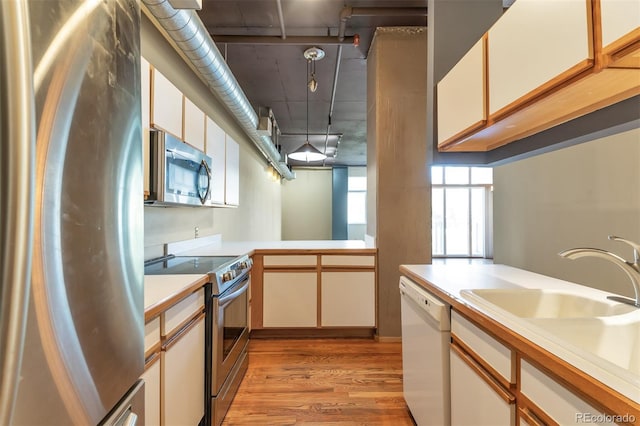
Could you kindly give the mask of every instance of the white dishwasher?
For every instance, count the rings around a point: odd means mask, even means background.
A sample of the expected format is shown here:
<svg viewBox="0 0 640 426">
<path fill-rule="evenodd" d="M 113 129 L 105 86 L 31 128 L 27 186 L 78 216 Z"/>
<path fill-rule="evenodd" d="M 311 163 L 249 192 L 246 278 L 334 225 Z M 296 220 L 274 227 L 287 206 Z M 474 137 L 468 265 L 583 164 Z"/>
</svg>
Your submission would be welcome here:
<svg viewBox="0 0 640 426">
<path fill-rule="evenodd" d="M 405 400 L 415 421 L 418 426 L 437 425 L 450 425 L 450 384 L 449 361 L 450 327 L 450 307 L 420 286 L 402 275 L 399 285 L 401 297 L 402 351 L 403 365 L 403 387 Z"/>
</svg>

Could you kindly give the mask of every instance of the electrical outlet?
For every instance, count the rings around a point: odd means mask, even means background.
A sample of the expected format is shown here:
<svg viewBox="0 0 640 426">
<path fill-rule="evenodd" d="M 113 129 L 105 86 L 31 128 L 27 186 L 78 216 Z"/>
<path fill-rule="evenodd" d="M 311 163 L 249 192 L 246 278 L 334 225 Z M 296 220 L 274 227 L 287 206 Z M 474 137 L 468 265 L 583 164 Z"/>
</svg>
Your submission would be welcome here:
<svg viewBox="0 0 640 426">
<path fill-rule="evenodd" d="M 195 226 L 197 227 L 194 227 L 194 238 L 198 238 L 199 234 L 199 227 Z"/>
</svg>

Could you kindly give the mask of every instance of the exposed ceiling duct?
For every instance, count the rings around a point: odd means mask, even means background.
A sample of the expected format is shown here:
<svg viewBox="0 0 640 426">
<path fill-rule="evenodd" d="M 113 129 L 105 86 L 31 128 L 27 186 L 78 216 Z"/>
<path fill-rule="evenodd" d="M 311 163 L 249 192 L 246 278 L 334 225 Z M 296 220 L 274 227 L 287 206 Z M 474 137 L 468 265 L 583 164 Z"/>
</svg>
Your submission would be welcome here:
<svg viewBox="0 0 640 426">
<path fill-rule="evenodd" d="M 295 175 L 281 159 L 281 155 L 275 146 L 270 136 L 260 135 L 257 130 L 259 119 L 257 114 L 254 110 L 196 12 L 192 10 L 177 10 L 172 7 L 168 0 L 142 0 L 142 3 L 160 26 L 164 29 L 182 52 L 190 61 L 199 74 L 200 78 L 207 83 L 210 89 L 227 107 L 250 138 L 281 176 L 288 180 L 295 179 Z"/>
</svg>

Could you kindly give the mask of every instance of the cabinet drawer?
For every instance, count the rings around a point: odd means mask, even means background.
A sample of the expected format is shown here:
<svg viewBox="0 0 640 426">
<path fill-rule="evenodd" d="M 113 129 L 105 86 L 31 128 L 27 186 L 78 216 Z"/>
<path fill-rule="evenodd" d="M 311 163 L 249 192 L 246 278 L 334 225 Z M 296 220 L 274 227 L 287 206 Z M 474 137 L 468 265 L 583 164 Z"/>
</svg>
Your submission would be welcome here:
<svg viewBox="0 0 640 426">
<path fill-rule="evenodd" d="M 159 344 L 161 339 L 160 326 L 160 317 L 158 316 L 145 324 L 145 336 L 144 343 L 145 353 L 155 346 Z"/>
<path fill-rule="evenodd" d="M 598 410 L 563 386 L 529 363 L 525 360 L 521 360 L 521 364 L 520 385 L 521 393 L 535 404 L 560 425 L 571 425 L 588 423 L 597 424 L 616 424 L 614 423 L 597 423 L 593 421 L 601 416 L 604 418 L 602 412 Z"/>
<path fill-rule="evenodd" d="M 482 359 L 490 367 L 508 383 L 515 383 L 516 377 L 512 361 L 512 351 L 482 330 L 463 317 L 455 311 L 452 311 L 451 326 L 451 333 Z"/>
<path fill-rule="evenodd" d="M 164 326 L 162 330 L 162 335 L 165 336 L 169 335 L 175 331 L 179 326 L 183 324 L 197 313 L 202 311 L 205 303 L 204 293 L 204 289 L 200 289 L 182 300 L 167 310 L 164 316 Z"/>
<path fill-rule="evenodd" d="M 263 264 L 266 268 L 266 266 L 317 266 L 317 256 L 313 255 L 265 255 L 263 259 Z"/>
<path fill-rule="evenodd" d="M 375 256 L 359 255 L 321 255 L 321 262 L 323 266 L 366 266 L 375 267 Z"/>
<path fill-rule="evenodd" d="M 265 272 L 263 279 L 263 327 L 317 327 L 317 274 L 313 272 Z"/>
</svg>

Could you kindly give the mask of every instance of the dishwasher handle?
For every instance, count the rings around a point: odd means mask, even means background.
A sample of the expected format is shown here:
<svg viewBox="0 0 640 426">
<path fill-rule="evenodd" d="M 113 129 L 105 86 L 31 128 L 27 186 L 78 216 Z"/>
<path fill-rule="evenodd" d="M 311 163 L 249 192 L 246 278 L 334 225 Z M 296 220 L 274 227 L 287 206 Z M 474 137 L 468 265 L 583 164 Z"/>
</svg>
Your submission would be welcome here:
<svg viewBox="0 0 640 426">
<path fill-rule="evenodd" d="M 423 311 L 436 323 L 436 327 L 441 331 L 446 331 L 450 330 L 450 306 L 436 297 L 421 286 L 415 283 L 401 275 L 399 285 L 401 296 L 411 299 L 419 309 Z"/>
</svg>

